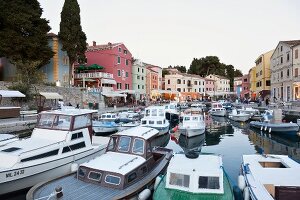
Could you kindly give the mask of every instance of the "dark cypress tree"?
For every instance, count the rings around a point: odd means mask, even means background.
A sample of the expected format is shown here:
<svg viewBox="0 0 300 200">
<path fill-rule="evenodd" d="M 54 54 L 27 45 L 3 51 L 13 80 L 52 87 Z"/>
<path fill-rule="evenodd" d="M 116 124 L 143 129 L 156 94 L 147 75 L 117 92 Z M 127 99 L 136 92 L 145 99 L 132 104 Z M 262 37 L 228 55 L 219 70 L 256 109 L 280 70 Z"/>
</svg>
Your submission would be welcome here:
<svg viewBox="0 0 300 200">
<path fill-rule="evenodd" d="M 16 65 L 19 79 L 22 83 L 27 85 L 27 86 L 38 81 L 36 74 L 39 67 L 47 63 L 53 55 L 53 53 L 48 45 L 47 32 L 51 29 L 47 20 L 41 17 L 43 11 L 38 1 L 36 0 L 0 0 L 0 57 L 5 57 L 9 59 L 12 64 Z"/>
<path fill-rule="evenodd" d="M 87 48 L 86 45 L 86 34 L 82 31 L 80 15 L 80 8 L 77 0 L 65 0 L 65 2 L 61 14 L 60 31 L 58 34 L 63 46 L 62 50 L 66 51 L 68 55 L 69 59 L 69 85 L 72 75 L 74 62 L 85 63 L 85 52 Z"/>
</svg>

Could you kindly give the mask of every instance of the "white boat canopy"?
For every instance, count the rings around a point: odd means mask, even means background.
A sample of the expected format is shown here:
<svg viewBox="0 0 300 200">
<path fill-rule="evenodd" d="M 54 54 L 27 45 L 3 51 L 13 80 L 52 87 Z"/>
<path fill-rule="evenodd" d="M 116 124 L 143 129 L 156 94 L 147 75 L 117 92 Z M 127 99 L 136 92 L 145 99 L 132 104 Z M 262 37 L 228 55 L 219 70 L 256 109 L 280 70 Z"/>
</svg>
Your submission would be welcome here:
<svg viewBox="0 0 300 200">
<path fill-rule="evenodd" d="M 22 93 L 18 91 L 8 90 L 0 90 L 0 96 L 4 98 L 4 97 L 8 98 L 15 97 L 24 97 L 26 96 Z"/>
<path fill-rule="evenodd" d="M 108 79 L 102 78 L 101 81 L 102 84 L 111 84 L 116 85 L 116 81 L 113 79 Z"/>
<path fill-rule="evenodd" d="M 63 96 L 57 93 L 49 92 L 40 92 L 40 95 L 44 97 L 46 98 L 44 99 L 63 99 Z"/>
<path fill-rule="evenodd" d="M 115 91 L 122 94 L 124 93 L 131 94 L 135 94 L 136 93 L 135 90 L 124 90 L 120 91 Z"/>
<path fill-rule="evenodd" d="M 128 95 L 124 94 L 123 94 L 115 92 L 103 92 L 102 95 L 108 97 L 124 97 L 124 98 Z"/>
</svg>

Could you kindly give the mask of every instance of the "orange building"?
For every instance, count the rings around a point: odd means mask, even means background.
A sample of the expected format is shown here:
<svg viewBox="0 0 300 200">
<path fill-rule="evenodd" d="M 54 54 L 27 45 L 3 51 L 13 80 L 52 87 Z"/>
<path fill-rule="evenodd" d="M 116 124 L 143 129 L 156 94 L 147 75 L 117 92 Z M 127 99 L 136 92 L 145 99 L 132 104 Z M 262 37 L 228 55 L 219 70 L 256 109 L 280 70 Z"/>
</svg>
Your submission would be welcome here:
<svg viewBox="0 0 300 200">
<path fill-rule="evenodd" d="M 153 70 L 151 66 L 147 66 L 146 69 L 147 69 L 146 72 L 146 92 L 148 99 L 156 99 L 158 94 L 153 93 L 152 91 L 157 91 L 159 88 L 159 74 L 158 72 Z"/>
</svg>

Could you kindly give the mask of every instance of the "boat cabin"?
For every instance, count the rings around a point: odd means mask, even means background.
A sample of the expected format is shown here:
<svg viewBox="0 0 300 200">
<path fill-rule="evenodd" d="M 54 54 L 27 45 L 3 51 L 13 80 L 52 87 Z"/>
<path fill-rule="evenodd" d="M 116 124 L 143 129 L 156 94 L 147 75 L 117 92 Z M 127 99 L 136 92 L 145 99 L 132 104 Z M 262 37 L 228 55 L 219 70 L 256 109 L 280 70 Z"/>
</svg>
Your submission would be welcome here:
<svg viewBox="0 0 300 200">
<path fill-rule="evenodd" d="M 101 120 L 109 121 L 113 121 L 117 119 L 117 115 L 114 113 L 106 113 L 101 115 Z"/>
<path fill-rule="evenodd" d="M 77 173 L 77 177 L 82 181 L 99 185 L 105 187 L 117 189 L 123 189 L 133 184 L 144 177 L 149 173 L 150 173 L 155 166 L 157 162 L 161 160 L 165 154 L 161 154 L 156 152 L 152 149 L 151 142 L 154 137 L 159 133 L 156 129 L 139 126 L 129 129 L 120 132 L 111 136 L 106 151 L 106 153 L 101 156 L 81 165 Z"/>
<path fill-rule="evenodd" d="M 224 194 L 223 180 L 223 176 L 222 161 L 220 156 L 214 155 L 200 155 L 198 158 L 192 159 L 187 158 L 184 154 L 175 154 L 171 160 L 169 165 L 167 169 L 166 180 L 166 188 L 184 191 L 192 193 L 201 193 L 220 194 Z"/>
<path fill-rule="evenodd" d="M 163 106 L 151 106 L 145 109 L 145 117 L 165 117 L 165 107 Z"/>
<path fill-rule="evenodd" d="M 166 119 L 159 117 L 161 118 L 156 118 L 152 117 L 154 118 L 143 118 L 141 121 L 141 125 L 144 126 L 157 126 L 155 125 L 159 126 L 167 124 L 166 123 Z"/>
<path fill-rule="evenodd" d="M 185 124 L 198 123 L 203 121 L 204 119 L 203 120 L 203 115 L 184 115 L 183 118 L 183 125 Z"/>
</svg>

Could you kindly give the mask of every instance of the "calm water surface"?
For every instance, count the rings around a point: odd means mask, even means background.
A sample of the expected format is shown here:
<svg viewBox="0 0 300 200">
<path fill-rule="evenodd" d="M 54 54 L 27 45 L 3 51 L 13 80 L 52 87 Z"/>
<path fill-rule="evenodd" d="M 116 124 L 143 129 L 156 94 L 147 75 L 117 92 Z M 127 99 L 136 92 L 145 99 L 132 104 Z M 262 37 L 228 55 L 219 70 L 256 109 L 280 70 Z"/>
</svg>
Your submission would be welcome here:
<svg viewBox="0 0 300 200">
<path fill-rule="evenodd" d="M 300 162 L 300 139 L 298 136 L 292 137 L 285 137 L 277 135 L 264 134 L 259 131 L 254 131 L 249 129 L 249 123 L 242 123 L 234 122 L 224 117 L 214 117 L 206 116 L 206 131 L 204 135 L 198 136 L 191 138 L 187 138 L 183 136 L 180 136 L 178 132 L 173 133 L 170 135 L 161 136 L 154 141 L 158 145 L 173 149 L 176 152 L 180 152 L 199 151 L 207 153 L 213 153 L 221 155 L 223 159 L 223 165 L 233 184 L 237 184 L 237 179 L 240 170 L 241 158 L 243 154 L 254 154 L 263 152 L 267 154 L 280 154 L 289 155 L 296 161 Z M 25 199 L 26 191 L 14 194 L 4 198 L 0 198 L 0 199 L 19 200 Z"/>
</svg>

